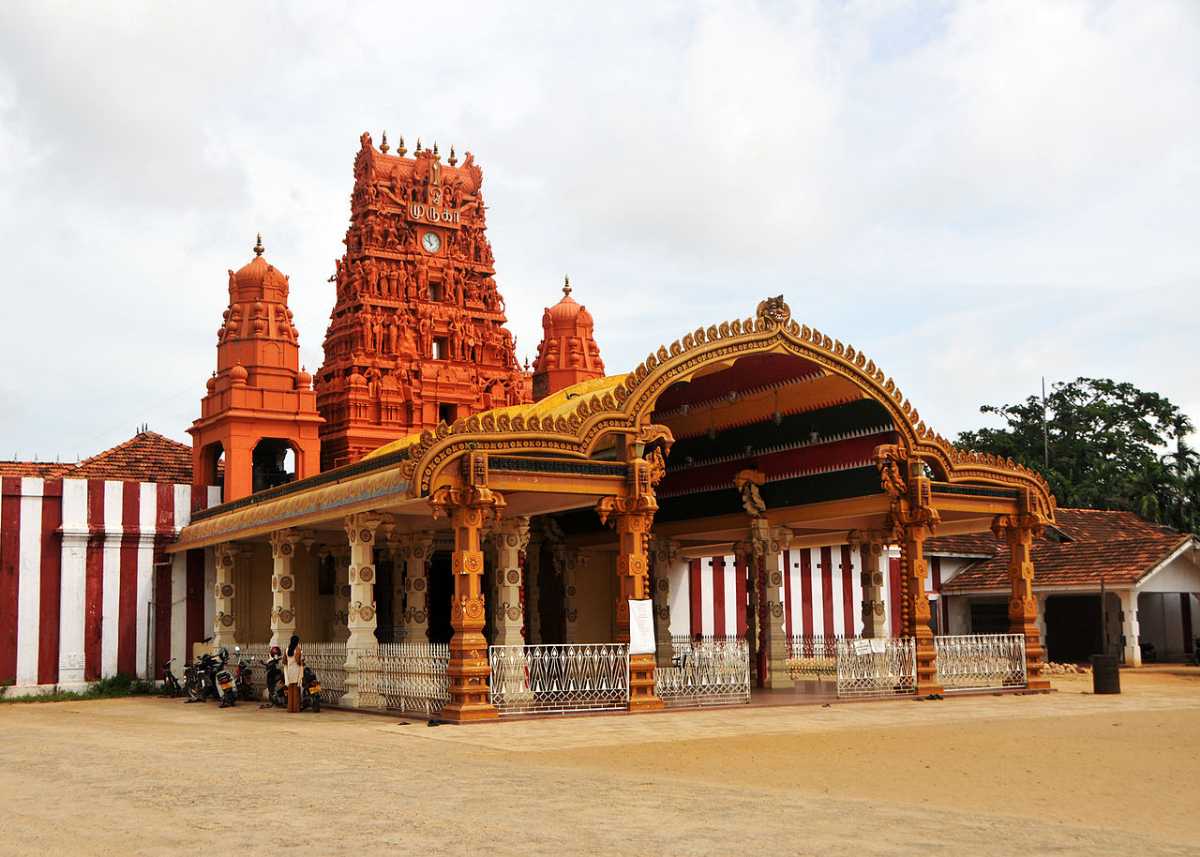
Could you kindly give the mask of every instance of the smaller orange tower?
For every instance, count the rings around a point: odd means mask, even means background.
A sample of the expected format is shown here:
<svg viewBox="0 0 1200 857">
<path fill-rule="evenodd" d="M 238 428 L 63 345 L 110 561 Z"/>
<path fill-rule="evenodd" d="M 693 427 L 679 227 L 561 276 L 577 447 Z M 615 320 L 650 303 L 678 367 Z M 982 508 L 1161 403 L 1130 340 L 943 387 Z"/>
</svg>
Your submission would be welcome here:
<svg viewBox="0 0 1200 857">
<path fill-rule="evenodd" d="M 275 485 L 316 474 L 320 465 L 318 427 L 323 421 L 317 413 L 311 375 L 299 367 L 298 332 L 287 304 L 289 279 L 264 259 L 261 234 L 254 248 L 255 258 L 237 272 L 229 271 L 229 305 L 218 333 L 217 370 L 207 382 L 207 393 L 201 402 L 201 415 L 188 430 L 193 439 L 193 478 L 196 485 L 222 485 L 221 458 L 223 454 L 223 501 L 231 501 Z M 287 452 L 294 454 L 294 473 L 286 471 Z"/>
<path fill-rule="evenodd" d="M 539 344 L 533 372 L 533 398 L 539 400 L 557 391 L 583 381 L 604 376 L 604 365 L 594 338 L 594 321 L 587 309 L 572 298 L 569 277 L 564 277 L 563 298 L 553 307 L 546 308 L 543 317 L 543 341 Z"/>
</svg>

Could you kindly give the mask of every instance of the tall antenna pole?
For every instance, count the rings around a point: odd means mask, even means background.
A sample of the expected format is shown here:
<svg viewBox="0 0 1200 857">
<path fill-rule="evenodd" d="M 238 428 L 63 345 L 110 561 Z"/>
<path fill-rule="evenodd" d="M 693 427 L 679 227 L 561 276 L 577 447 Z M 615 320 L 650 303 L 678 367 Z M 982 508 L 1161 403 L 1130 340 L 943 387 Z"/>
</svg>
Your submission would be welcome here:
<svg viewBox="0 0 1200 857">
<path fill-rule="evenodd" d="M 1042 383 L 1043 427 L 1044 451 L 1044 466 L 1048 471 L 1049 463 L 1048 423 L 1048 413 L 1045 380 L 1043 375 L 1040 383 Z"/>
</svg>

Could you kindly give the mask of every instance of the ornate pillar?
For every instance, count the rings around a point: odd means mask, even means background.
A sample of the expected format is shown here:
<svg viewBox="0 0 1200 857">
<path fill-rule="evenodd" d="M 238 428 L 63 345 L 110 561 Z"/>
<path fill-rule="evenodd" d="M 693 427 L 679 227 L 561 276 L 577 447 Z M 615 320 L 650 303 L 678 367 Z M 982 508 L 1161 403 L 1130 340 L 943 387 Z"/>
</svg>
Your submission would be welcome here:
<svg viewBox="0 0 1200 857">
<path fill-rule="evenodd" d="M 454 630 L 450 645 L 449 677 L 451 701 L 442 711 L 443 719 L 456 722 L 495 718 L 499 714 L 489 699 L 488 680 L 490 673 L 486 641 L 483 636 L 486 603 L 482 585 L 484 562 L 480 541 L 485 523 L 504 508 L 504 499 L 486 487 L 487 475 L 486 454 L 471 452 L 466 474 L 473 484 L 461 488 L 444 486 L 433 492 L 430 503 L 435 518 L 449 516 L 454 533 L 454 549 L 452 560 L 454 591 L 451 606 L 451 624 Z"/>
<path fill-rule="evenodd" d="M 792 532 L 784 527 L 770 528 L 767 518 L 759 517 L 751 521 L 751 543 L 762 589 L 760 620 L 758 661 L 761 686 L 772 689 L 789 688 L 793 686 L 788 667 L 789 647 L 786 630 L 783 554 L 790 543 Z"/>
<path fill-rule="evenodd" d="M 616 641 L 628 643 L 629 639 L 629 600 L 647 600 L 649 567 L 646 543 L 657 507 L 653 488 L 665 472 L 665 464 L 661 453 L 654 449 L 646 458 L 636 458 L 630 462 L 631 473 L 630 492 L 627 496 L 602 498 L 597 505 L 597 512 L 602 523 L 612 523 L 618 537 L 618 551 L 616 565 L 618 596 L 616 606 Z M 630 654 L 630 712 L 663 708 L 664 702 L 655 695 L 656 654 Z"/>
<path fill-rule="evenodd" d="M 504 519 L 498 523 L 493 534 L 495 553 L 494 573 L 496 602 L 494 608 L 493 645 L 517 646 L 525 644 L 523 621 L 522 574 L 521 556 L 529 542 L 529 517 L 520 516 Z"/>
<path fill-rule="evenodd" d="M 577 624 L 578 616 L 576 573 L 579 567 L 585 561 L 580 552 L 561 543 L 552 549 L 552 554 L 555 572 L 561 578 L 563 594 L 563 643 L 570 644 L 578 642 Z"/>
<path fill-rule="evenodd" d="M 670 621 L 670 568 L 677 559 L 679 545 L 677 541 L 660 537 L 653 537 L 653 590 L 656 648 L 656 666 L 661 667 L 671 667 L 673 662 L 673 651 Z"/>
<path fill-rule="evenodd" d="M 746 604 L 739 606 L 746 618 L 746 634 L 751 680 L 756 686 L 763 686 L 760 681 L 759 654 L 760 650 L 759 633 L 762 589 L 758 566 L 751 541 L 738 541 L 732 547 L 739 569 L 744 569 L 747 576 L 746 597 Z"/>
<path fill-rule="evenodd" d="M 862 588 L 861 616 L 863 623 L 862 637 L 881 639 L 887 637 L 887 625 L 886 606 L 884 598 L 884 576 L 881 570 L 881 562 L 884 539 L 882 533 L 853 531 L 848 535 L 848 541 L 852 548 L 859 548 L 861 569 L 860 576 Z"/>
<path fill-rule="evenodd" d="M 223 543 L 218 545 L 215 552 L 214 621 L 212 639 L 212 646 L 214 650 L 221 647 L 232 648 L 236 645 L 236 620 L 234 610 L 234 602 L 236 590 L 233 578 L 239 548 L 233 543 Z"/>
<path fill-rule="evenodd" d="M 527 612 L 525 637 L 527 645 L 541 644 L 540 578 L 541 568 L 541 536 L 533 534 L 527 544 L 525 554 L 525 591 L 524 600 Z"/>
<path fill-rule="evenodd" d="M 270 539 L 273 561 L 273 570 L 271 582 L 272 600 L 270 645 L 286 646 L 296 628 L 296 614 L 294 600 L 296 588 L 292 565 L 295 553 L 295 547 L 301 536 L 297 530 L 285 529 L 270 533 Z"/>
<path fill-rule="evenodd" d="M 350 553 L 347 547 L 339 545 L 331 550 L 334 563 L 335 582 L 334 591 L 334 612 L 331 637 L 331 642 L 346 642 L 349 636 L 348 623 L 351 592 L 349 580 L 349 573 Z"/>
<path fill-rule="evenodd" d="M 433 552 L 434 535 L 432 531 L 419 531 L 406 536 L 400 553 L 405 565 L 403 588 L 403 597 L 406 605 L 403 616 L 405 642 L 424 643 L 428 641 L 428 564 Z"/>
<path fill-rule="evenodd" d="M 1032 558 L 1032 543 L 1035 536 L 1040 533 L 1042 522 L 1036 515 L 1023 512 L 1016 515 L 1000 515 L 994 520 L 992 529 L 997 538 L 1005 537 L 1009 550 L 1009 575 L 1011 590 L 1009 606 L 1010 633 L 1024 635 L 1025 641 L 1027 688 L 1037 690 L 1049 689 L 1050 683 L 1043 675 L 1044 655 L 1037 624 L 1037 601 L 1033 593 L 1034 565 Z"/>
<path fill-rule="evenodd" d="M 374 589 L 376 574 L 374 555 L 376 530 L 385 519 L 380 515 L 368 512 L 348 516 L 343 520 L 350 547 L 350 560 L 348 572 L 349 598 L 347 617 L 348 636 L 346 645 L 345 682 L 346 691 L 340 704 L 346 707 L 358 707 L 361 703 L 358 686 L 358 659 L 361 655 L 374 653 L 379 649 L 375 633 L 377 622 Z"/>
</svg>

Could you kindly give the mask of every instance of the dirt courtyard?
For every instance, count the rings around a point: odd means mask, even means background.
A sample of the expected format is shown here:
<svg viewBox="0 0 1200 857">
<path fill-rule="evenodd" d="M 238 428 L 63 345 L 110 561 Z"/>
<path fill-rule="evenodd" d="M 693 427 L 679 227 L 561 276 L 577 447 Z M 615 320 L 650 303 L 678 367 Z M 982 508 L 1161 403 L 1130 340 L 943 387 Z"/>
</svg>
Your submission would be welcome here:
<svg viewBox="0 0 1200 857">
<path fill-rule="evenodd" d="M 1122 696 L 1094 697 L 1082 676 L 1056 679 L 1057 694 L 704 711 L 635 717 L 608 716 L 432 728 L 418 721 L 331 711 L 293 716 L 244 704 L 232 710 L 159 699 L 0 705 L 0 854 L 139 855 L 195 854 L 662 855 L 1146 855 L 1200 853 L 1200 674 L 1124 673 Z"/>
</svg>

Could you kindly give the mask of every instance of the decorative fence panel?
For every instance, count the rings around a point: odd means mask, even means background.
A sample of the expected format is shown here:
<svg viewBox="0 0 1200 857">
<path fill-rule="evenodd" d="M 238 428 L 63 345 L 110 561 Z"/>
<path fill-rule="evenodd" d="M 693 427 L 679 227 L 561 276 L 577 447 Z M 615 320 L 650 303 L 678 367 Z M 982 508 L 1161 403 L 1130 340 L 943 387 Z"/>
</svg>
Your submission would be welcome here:
<svg viewBox="0 0 1200 857">
<path fill-rule="evenodd" d="M 266 688 L 266 668 L 262 663 L 269 659 L 269 643 L 255 643 L 240 646 L 238 652 L 231 652 L 230 668 L 234 666 L 239 657 L 248 661 L 251 672 L 251 679 L 254 689 L 255 699 L 265 698 Z"/>
<path fill-rule="evenodd" d="M 935 637 L 938 677 L 946 691 L 1024 687 L 1026 683 L 1025 641 L 1023 635 L 962 635 Z"/>
<path fill-rule="evenodd" d="M 489 648 L 491 675 L 491 700 L 502 715 L 525 713 L 549 713 L 625 709 L 629 700 L 629 668 L 626 644 L 564 644 L 560 645 L 494 646 Z"/>
<path fill-rule="evenodd" d="M 360 697 L 363 706 L 389 709 L 427 716 L 437 715 L 450 700 L 447 670 L 450 655 L 448 644 L 418 643 L 391 643 L 379 645 L 377 652 L 361 655 L 358 659 L 358 674 Z"/>
<path fill-rule="evenodd" d="M 843 639 L 836 642 L 837 696 L 885 696 L 915 693 L 916 683 L 915 641 L 911 638 L 894 639 Z"/>
<path fill-rule="evenodd" d="M 789 639 L 789 658 L 788 663 L 789 675 L 792 680 L 818 680 L 824 678 L 834 678 L 837 674 L 838 643 L 844 639 L 840 636 L 818 636 L 794 636 Z"/>
<path fill-rule="evenodd" d="M 670 707 L 726 705 L 748 703 L 750 699 L 749 650 L 747 641 L 743 639 L 729 638 L 725 639 L 692 642 L 687 649 L 673 640 L 673 647 L 677 653 L 672 667 L 658 667 L 655 672 L 655 693 Z"/>
<path fill-rule="evenodd" d="M 347 648 L 345 642 L 317 642 L 315 643 L 302 643 L 301 647 L 306 665 L 314 671 L 321 685 L 321 702 L 336 705 L 345 693 L 345 664 Z"/>
</svg>

